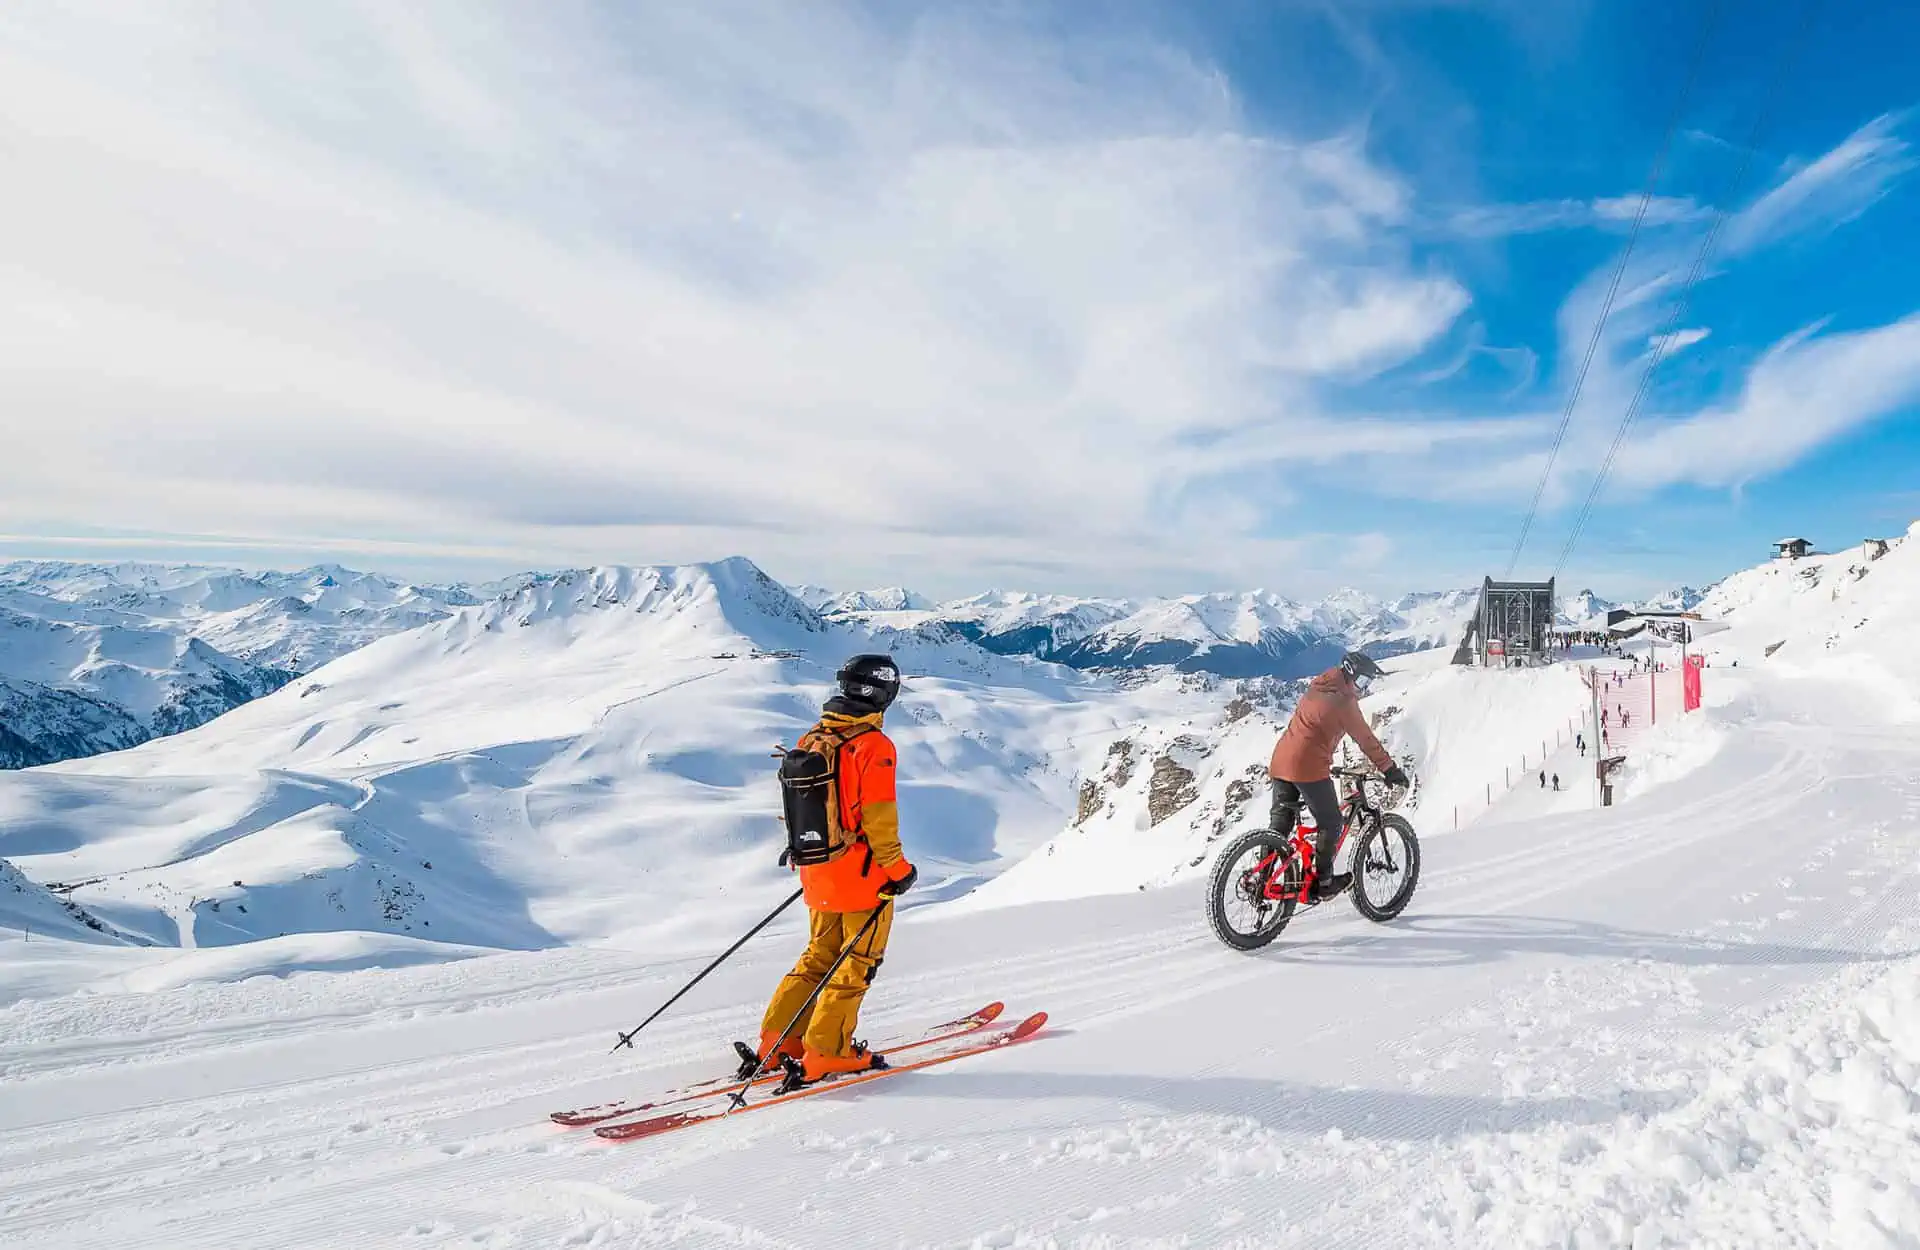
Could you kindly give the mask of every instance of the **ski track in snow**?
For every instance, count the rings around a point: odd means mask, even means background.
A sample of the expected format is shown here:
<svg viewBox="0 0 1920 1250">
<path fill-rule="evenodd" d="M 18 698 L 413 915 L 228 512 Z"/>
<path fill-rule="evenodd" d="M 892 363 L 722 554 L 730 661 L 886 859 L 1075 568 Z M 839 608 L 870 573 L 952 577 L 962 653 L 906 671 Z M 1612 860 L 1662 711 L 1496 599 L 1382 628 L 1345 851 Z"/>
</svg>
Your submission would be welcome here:
<svg viewBox="0 0 1920 1250">
<path fill-rule="evenodd" d="M 1920 1228 L 1911 1105 L 1920 1029 L 1839 1023 L 1836 1009 L 1911 971 L 1920 842 L 1920 747 L 1911 736 L 1810 724 L 1788 706 L 1745 714 L 1730 742 L 1694 771 L 1614 810 L 1494 822 L 1431 843 L 1419 895 L 1401 923 L 1372 927 L 1344 905 L 1301 913 L 1276 945 L 1246 957 L 1211 940 L 1193 886 L 950 917 L 927 911 L 903 920 L 868 1011 L 874 1035 L 1003 997 L 1012 1016 L 1045 1008 L 1056 1026 L 1026 1047 L 643 1143 L 613 1144 L 544 1123 L 547 1110 L 657 1090 L 714 1071 L 727 1038 L 751 1034 L 759 1005 L 798 944 L 791 925 L 772 930 L 646 1032 L 637 1055 L 606 1056 L 610 1042 L 703 962 L 653 964 L 605 947 L 519 953 L 440 966 L 18 1002 L 0 1016 L 0 1245 L 37 1246 L 958 1246 L 1901 1245 Z M 1858 1170 L 1791 1182 L 1807 1134 L 1853 1132 L 1823 1106 L 1865 1119 L 1845 1144 Z"/>
</svg>

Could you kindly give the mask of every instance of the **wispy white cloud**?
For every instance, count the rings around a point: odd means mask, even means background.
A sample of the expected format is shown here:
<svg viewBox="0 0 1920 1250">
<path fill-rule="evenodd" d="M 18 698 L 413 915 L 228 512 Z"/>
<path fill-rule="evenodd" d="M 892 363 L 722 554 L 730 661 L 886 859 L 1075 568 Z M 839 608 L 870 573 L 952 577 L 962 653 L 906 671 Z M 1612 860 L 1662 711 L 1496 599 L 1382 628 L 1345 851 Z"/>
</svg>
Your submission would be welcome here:
<svg viewBox="0 0 1920 1250">
<path fill-rule="evenodd" d="M 1652 355 L 1663 359 L 1702 341 L 1709 337 L 1709 331 L 1703 328 L 1684 328 L 1672 332 L 1651 336 L 1647 341 L 1648 352 Z"/>
<path fill-rule="evenodd" d="M 1563 230 L 1596 228 L 1611 230 L 1630 229 L 1636 216 L 1641 216 L 1643 228 L 1689 224 L 1710 217 L 1711 210 L 1688 197 L 1651 196 L 1643 213 L 1639 194 L 1586 200 L 1559 199 L 1473 206 L 1457 210 L 1446 219 L 1447 231 L 1464 237 L 1489 238 Z"/>
<path fill-rule="evenodd" d="M 1817 448 L 1920 399 L 1920 316 L 1919 312 L 1889 325 L 1848 333 L 1822 333 L 1811 327 L 1774 346 L 1750 371 L 1738 396 L 1728 403 L 1677 419 L 1652 419 L 1623 450 L 1614 473 L 1625 487 L 1645 489 L 1685 482 L 1710 487 L 1730 487 L 1783 470 Z"/>
<path fill-rule="evenodd" d="M 728 0 L 690 6 L 363 3 L 258 10 L 213 4 L 0 8 L 0 138 L 11 190 L 0 201 L 0 526 L 22 534 L 395 555 L 525 563 L 702 558 L 743 550 L 789 578 L 953 587 L 1041 578 L 1059 589 L 1190 589 L 1347 566 L 1354 544 L 1276 524 L 1275 495 L 1293 471 L 1364 463 L 1354 488 L 1482 508 L 1530 498 L 1603 289 L 1597 271 L 1559 309 L 1553 372 L 1536 396 L 1534 354 L 1453 330 L 1472 304 L 1460 280 L 1421 251 L 1436 240 L 1572 229 L 1623 232 L 1640 205 L 1636 195 L 1434 211 L 1354 133 L 1290 140 L 1253 132 L 1223 76 L 1177 50 L 1117 31 L 1045 31 L 1004 6 L 880 20 L 867 5 Z M 1742 481 L 1780 468 L 1912 394 L 1906 322 L 1845 336 L 1811 331 L 1778 346 L 1726 397 L 1655 404 L 1616 470 L 1624 490 Z M 1549 489 L 1549 507 L 1583 495 L 1648 358 L 1700 344 L 1707 324 L 1662 337 L 1706 205 L 1659 197 Z M 1868 207 L 1912 162 L 1894 121 L 1881 118 L 1782 181 L 1728 221 L 1729 263 Z M 1464 414 L 1417 392 L 1462 375 L 1509 389 Z M 1837 400 L 1796 432 L 1789 397 L 1830 385 Z"/>
<path fill-rule="evenodd" d="M 1915 167 L 1910 145 L 1898 133 L 1901 117 L 1887 113 L 1867 123 L 1831 150 L 1796 170 L 1728 221 L 1723 245 L 1729 253 L 1742 253 L 1794 234 L 1830 230 L 1858 217 L 1889 190 L 1894 182 Z"/>
<path fill-rule="evenodd" d="M 1640 411 L 1608 474 L 1608 496 L 1641 499 L 1661 488 L 1684 484 L 1729 489 L 1788 469 L 1810 453 L 1920 401 L 1920 312 L 1890 324 L 1839 334 L 1819 325 L 1800 328 L 1766 350 L 1744 372 L 1733 374 L 1725 396 L 1698 397 L 1667 392 L 1656 374 L 1651 392 L 1636 399 L 1647 366 L 1708 340 L 1711 326 L 1668 329 L 1704 232 L 1693 228 L 1635 250 L 1608 318 L 1598 353 L 1578 398 L 1543 498 L 1550 514 L 1583 500 L 1613 448 L 1624 414 L 1638 402 Z M 1704 279 L 1721 282 L 1745 266 L 1764 264 L 1764 249 L 1858 215 L 1910 167 L 1905 146 L 1881 117 L 1728 216 L 1720 252 L 1727 264 Z M 1446 470 L 1394 473 L 1391 486 L 1454 500 L 1530 497 L 1548 463 L 1548 449 L 1525 433 L 1527 422 L 1514 421 L 1515 437 L 1495 445 L 1502 453 L 1487 459 L 1442 446 Z M 1612 279 L 1612 259 L 1581 282 L 1559 307 L 1557 391 L 1566 395 Z M 1531 558 L 1550 560 L 1564 534 L 1549 522 Z M 1535 428 L 1548 428 L 1549 412 L 1532 418 Z"/>
<path fill-rule="evenodd" d="M 1261 542 L 1222 508 L 1170 534 L 1163 508 L 1213 470 L 1195 436 L 1321 422 L 1316 386 L 1365 378 L 1422 352 L 1469 304 L 1457 281 L 1409 258 L 1410 191 L 1350 137 L 1292 143 L 1249 133 L 1220 75 L 1166 48 L 1120 35 L 1066 40 L 1005 16 L 931 15 L 907 27 L 871 21 L 864 7 L 740 2 L 633 10 L 474 4 L 329 6 L 267 13 L 214 5 L 43 7 L 0 14 L 0 138 L 18 194 L 0 199 L 0 423 L 19 454 L 0 458 L 0 526 L 243 534 L 258 539 L 573 552 L 576 559 L 691 558 L 745 549 L 798 576 L 894 580 L 937 558 L 948 581 L 991 578 L 1015 552 L 1079 565 L 1087 580 L 1126 581 L 1171 568 L 1217 582 L 1301 547 Z"/>
</svg>

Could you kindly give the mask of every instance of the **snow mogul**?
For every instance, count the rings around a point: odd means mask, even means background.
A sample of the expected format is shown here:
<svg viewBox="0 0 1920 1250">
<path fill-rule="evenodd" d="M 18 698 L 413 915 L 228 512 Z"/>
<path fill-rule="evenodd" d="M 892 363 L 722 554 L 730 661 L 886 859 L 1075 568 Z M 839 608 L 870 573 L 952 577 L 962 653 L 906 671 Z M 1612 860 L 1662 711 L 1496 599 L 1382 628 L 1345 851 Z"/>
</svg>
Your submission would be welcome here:
<svg viewBox="0 0 1920 1250">
<path fill-rule="evenodd" d="M 1408 787 L 1411 781 L 1369 728 L 1359 702 L 1370 682 L 1386 674 L 1372 658 L 1357 650 L 1347 653 L 1340 664 L 1315 678 L 1295 709 L 1271 756 L 1269 773 L 1272 784 L 1272 826 L 1284 839 L 1292 834 L 1303 799 L 1317 822 L 1312 902 L 1316 904 L 1338 896 L 1351 885 L 1351 873 L 1334 873 L 1334 861 L 1343 825 L 1339 795 L 1331 775 L 1333 757 L 1344 737 L 1351 737 L 1391 786 Z"/>
<path fill-rule="evenodd" d="M 785 1067 L 807 1083 L 832 1075 L 885 1066 L 882 1058 L 854 1038 L 861 1004 L 883 961 L 891 929 L 893 899 L 913 887 L 918 872 L 902 851 L 896 801 L 896 748 L 882 728 L 884 715 L 900 690 L 899 669 L 890 655 L 864 654 L 851 657 L 836 674 L 837 693 L 825 702 L 820 720 L 783 756 L 780 773 L 788 844 L 780 863 L 797 871 L 810 915 L 808 947 L 779 984 L 765 1011 L 758 1051 L 736 1042 L 742 1057 L 742 1078 Z"/>
</svg>

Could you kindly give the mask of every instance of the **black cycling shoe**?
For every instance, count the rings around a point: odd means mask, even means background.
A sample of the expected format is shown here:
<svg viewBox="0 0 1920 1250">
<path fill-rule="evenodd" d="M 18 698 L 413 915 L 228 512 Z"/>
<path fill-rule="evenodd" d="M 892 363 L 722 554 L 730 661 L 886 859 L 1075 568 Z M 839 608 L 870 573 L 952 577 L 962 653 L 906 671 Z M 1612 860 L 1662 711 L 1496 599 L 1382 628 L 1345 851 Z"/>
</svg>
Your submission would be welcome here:
<svg viewBox="0 0 1920 1250">
<path fill-rule="evenodd" d="M 1352 878 L 1351 873 L 1341 873 L 1322 878 L 1317 878 L 1312 888 L 1309 905 L 1316 905 L 1334 898 L 1345 892 L 1351 886 Z"/>
</svg>

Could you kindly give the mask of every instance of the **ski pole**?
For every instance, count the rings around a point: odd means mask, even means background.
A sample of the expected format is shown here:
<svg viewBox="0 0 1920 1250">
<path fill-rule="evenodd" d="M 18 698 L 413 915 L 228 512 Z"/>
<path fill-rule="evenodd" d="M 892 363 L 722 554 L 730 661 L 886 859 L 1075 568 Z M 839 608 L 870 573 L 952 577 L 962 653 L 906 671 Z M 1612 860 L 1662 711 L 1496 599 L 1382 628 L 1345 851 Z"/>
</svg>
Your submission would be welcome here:
<svg viewBox="0 0 1920 1250">
<path fill-rule="evenodd" d="M 877 921 L 882 909 L 892 903 L 893 899 L 888 896 L 874 909 L 853 940 L 845 945 L 797 1012 L 780 1034 L 782 1041 L 790 1035 L 797 1024 L 811 1009 L 819 996 L 851 951 L 861 943 Z M 729 1111 L 745 1106 L 747 1090 L 759 1079 L 764 1070 L 767 1056 L 761 1056 L 750 1076 L 730 1096 Z"/>
<path fill-rule="evenodd" d="M 804 890 L 797 890 L 698 974 L 684 987 L 663 1004 L 643 1022 L 630 1031 L 620 1033 L 619 1040 L 609 1054 L 624 1046 L 631 1048 L 633 1037 L 670 1007 L 749 940 L 769 924 L 788 907 L 802 896 Z"/>
</svg>

